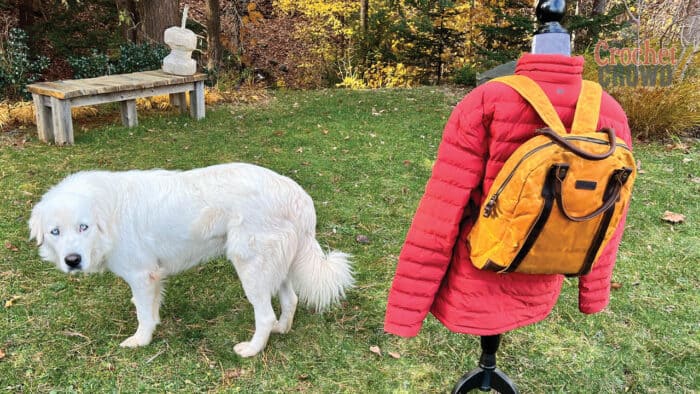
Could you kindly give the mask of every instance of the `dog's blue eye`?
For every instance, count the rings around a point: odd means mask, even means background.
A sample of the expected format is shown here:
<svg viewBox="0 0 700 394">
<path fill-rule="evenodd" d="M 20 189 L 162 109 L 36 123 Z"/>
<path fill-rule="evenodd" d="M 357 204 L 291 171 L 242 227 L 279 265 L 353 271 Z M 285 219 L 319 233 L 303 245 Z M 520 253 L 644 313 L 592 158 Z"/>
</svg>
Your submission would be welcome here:
<svg viewBox="0 0 700 394">
<path fill-rule="evenodd" d="M 50 232 L 52 235 L 57 236 L 61 233 L 60 232 L 58 228 L 55 228 L 50 231 Z"/>
<path fill-rule="evenodd" d="M 80 224 L 79 228 L 80 232 L 86 231 L 88 229 L 88 225 L 84 224 Z"/>
</svg>

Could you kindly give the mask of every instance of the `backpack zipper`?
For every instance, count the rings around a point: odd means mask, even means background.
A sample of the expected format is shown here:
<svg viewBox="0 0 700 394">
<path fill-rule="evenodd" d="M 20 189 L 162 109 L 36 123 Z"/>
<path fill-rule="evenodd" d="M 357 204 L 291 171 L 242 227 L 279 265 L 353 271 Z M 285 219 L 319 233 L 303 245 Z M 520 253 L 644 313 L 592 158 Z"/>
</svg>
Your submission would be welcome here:
<svg viewBox="0 0 700 394">
<path fill-rule="evenodd" d="M 531 150 L 521 158 L 507 177 L 498 189 L 492 196 L 484 207 L 483 217 L 489 217 L 491 214 L 499 196 L 503 191 L 517 169 L 522 162 L 530 156 L 539 151 L 556 143 L 552 141 L 550 141 Z M 606 145 L 610 142 L 588 137 L 574 136 L 565 136 L 564 139 L 569 140 L 589 142 L 601 145 Z M 620 143 L 616 146 L 631 151 L 625 143 Z"/>
</svg>

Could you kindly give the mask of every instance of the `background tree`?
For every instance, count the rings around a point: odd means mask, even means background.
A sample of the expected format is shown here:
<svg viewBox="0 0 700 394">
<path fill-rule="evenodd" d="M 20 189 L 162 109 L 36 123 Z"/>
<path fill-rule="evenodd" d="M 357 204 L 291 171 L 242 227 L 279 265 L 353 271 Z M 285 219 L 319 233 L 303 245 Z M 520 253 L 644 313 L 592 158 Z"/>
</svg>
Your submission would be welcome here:
<svg viewBox="0 0 700 394">
<path fill-rule="evenodd" d="M 406 2 L 406 6 L 410 8 L 406 14 L 408 27 L 406 41 L 412 43 L 402 50 L 403 61 L 430 71 L 426 82 L 431 80 L 437 84 L 441 83 L 445 63 L 450 61 L 450 55 L 461 52 L 460 48 L 463 46 L 465 33 L 455 28 L 449 21 L 465 11 L 464 2 L 445 0 L 414 0 Z"/>
<path fill-rule="evenodd" d="M 564 24 L 568 30 L 572 33 L 573 39 L 573 51 L 576 53 L 591 52 L 597 41 L 604 38 L 610 38 L 628 24 L 621 17 L 625 11 L 625 7 L 620 0 L 612 3 L 610 8 L 607 0 L 580 0 L 567 3 L 568 9 Z"/>
<path fill-rule="evenodd" d="M 207 0 L 207 11 L 206 15 L 207 25 L 207 69 L 218 71 L 221 65 L 222 47 L 220 38 L 221 32 L 220 4 L 219 0 Z"/>
<path fill-rule="evenodd" d="M 491 1 L 485 5 L 494 17 L 488 23 L 477 25 L 484 38 L 482 43 L 477 47 L 477 54 L 481 57 L 480 62 L 486 68 L 517 59 L 522 52 L 529 52 L 535 28 L 534 8 L 530 1 L 522 0 L 504 0 L 500 1 Z"/>
<path fill-rule="evenodd" d="M 136 2 L 139 15 L 139 32 L 138 41 L 152 43 L 164 43 L 163 39 L 165 29 L 174 26 L 178 26 L 180 21 L 180 13 L 179 0 L 140 0 Z"/>
<path fill-rule="evenodd" d="M 137 42 L 138 36 L 138 27 L 140 24 L 140 19 L 139 12 L 136 5 L 136 0 L 115 0 L 116 7 L 117 7 L 119 22 L 123 39 L 129 42 Z"/>
</svg>

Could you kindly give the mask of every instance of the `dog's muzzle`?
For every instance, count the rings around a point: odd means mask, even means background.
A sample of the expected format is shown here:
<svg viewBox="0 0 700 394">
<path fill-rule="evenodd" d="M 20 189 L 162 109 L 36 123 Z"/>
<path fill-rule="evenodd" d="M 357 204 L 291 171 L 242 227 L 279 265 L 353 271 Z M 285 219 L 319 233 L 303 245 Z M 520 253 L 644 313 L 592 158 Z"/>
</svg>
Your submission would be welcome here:
<svg viewBox="0 0 700 394">
<path fill-rule="evenodd" d="M 64 260 L 66 264 L 71 270 L 75 269 L 79 269 L 81 264 L 81 256 L 78 254 L 73 253 L 68 255 L 64 258 Z"/>
</svg>

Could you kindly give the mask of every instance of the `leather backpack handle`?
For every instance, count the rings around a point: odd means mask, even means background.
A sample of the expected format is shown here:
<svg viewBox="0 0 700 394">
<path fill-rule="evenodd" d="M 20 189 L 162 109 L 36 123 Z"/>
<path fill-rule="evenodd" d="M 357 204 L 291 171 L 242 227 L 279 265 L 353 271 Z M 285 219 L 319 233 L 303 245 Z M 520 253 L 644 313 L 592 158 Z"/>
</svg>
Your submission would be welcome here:
<svg viewBox="0 0 700 394">
<path fill-rule="evenodd" d="M 551 175 L 555 178 L 552 184 L 554 197 L 555 197 L 561 213 L 569 220 L 577 222 L 581 222 L 589 220 L 605 212 L 614 206 L 619 199 L 622 187 L 626 182 L 633 171 L 629 168 L 622 168 L 614 171 L 610 177 L 603 196 L 603 203 L 600 207 L 590 214 L 578 217 L 569 214 L 566 210 L 563 202 L 562 189 L 562 185 L 568 169 L 568 165 L 555 165 Z"/>
<path fill-rule="evenodd" d="M 599 131 L 602 132 L 607 133 L 608 137 L 609 149 L 607 152 L 601 154 L 597 154 L 585 151 L 575 146 L 550 128 L 537 129 L 535 134 L 546 136 L 554 141 L 554 142 L 581 157 L 588 160 L 601 160 L 610 156 L 615 152 L 617 144 L 614 130 L 610 128 L 604 128 Z"/>
</svg>

